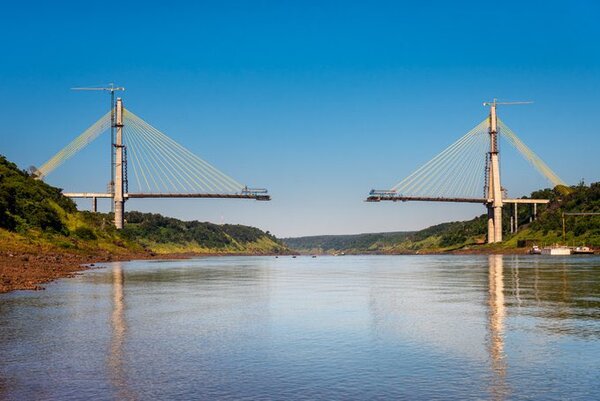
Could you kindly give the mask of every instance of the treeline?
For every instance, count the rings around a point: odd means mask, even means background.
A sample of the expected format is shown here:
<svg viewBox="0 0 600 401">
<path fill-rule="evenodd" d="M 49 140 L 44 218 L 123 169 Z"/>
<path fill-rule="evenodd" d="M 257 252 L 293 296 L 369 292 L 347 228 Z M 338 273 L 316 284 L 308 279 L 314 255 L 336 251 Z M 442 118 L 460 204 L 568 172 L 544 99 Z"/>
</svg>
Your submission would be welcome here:
<svg viewBox="0 0 600 401">
<path fill-rule="evenodd" d="M 133 211 L 125 214 L 126 224 L 122 234 L 129 239 L 162 244 L 172 243 L 177 244 L 196 243 L 209 248 L 221 248 L 238 244 L 246 244 L 259 241 L 260 239 L 267 238 L 276 243 L 277 239 L 269 233 L 253 227 L 227 224 L 219 225 L 207 222 L 191 221 L 183 221 L 158 214 L 144 213 Z"/>
<path fill-rule="evenodd" d="M 403 241 L 415 233 L 409 232 L 389 232 L 387 233 L 376 233 L 345 235 L 333 235 L 311 236 L 291 238 L 285 238 L 281 240 L 288 246 L 293 249 L 322 251 L 326 252 L 338 250 L 345 250 L 352 249 L 362 251 L 368 251 L 374 247 L 386 244 L 394 244 Z"/>
<path fill-rule="evenodd" d="M 438 237 L 437 244 L 441 248 L 451 247 L 470 242 L 475 243 L 482 242 L 487 230 L 487 215 L 482 215 L 468 221 L 461 221 L 444 223 L 426 228 L 415 233 L 410 239 L 412 242 L 417 243 L 433 237 Z"/>
<path fill-rule="evenodd" d="M 366 234 L 311 236 L 281 239 L 285 244 L 293 249 L 304 251 L 325 252 L 374 253 L 400 251 L 415 251 L 426 248 L 432 245 L 431 239 L 435 237 L 435 246 L 444 248 L 479 240 L 481 242 L 487 226 L 485 216 L 481 216 L 469 221 L 443 223 L 418 231 L 410 232 L 364 233 Z"/>
<path fill-rule="evenodd" d="M 547 238 L 560 238 L 562 234 L 562 217 L 565 212 L 565 226 L 566 236 L 565 241 L 569 242 L 584 243 L 595 246 L 600 246 L 600 216 L 569 216 L 568 213 L 600 213 L 600 183 L 593 183 L 587 187 L 583 182 L 576 186 L 570 187 L 570 191 L 566 193 L 559 188 L 552 190 L 545 190 L 544 194 L 552 201 L 543 208 L 538 219 L 529 224 L 526 231 L 522 236 L 528 235 L 532 237 Z"/>
</svg>

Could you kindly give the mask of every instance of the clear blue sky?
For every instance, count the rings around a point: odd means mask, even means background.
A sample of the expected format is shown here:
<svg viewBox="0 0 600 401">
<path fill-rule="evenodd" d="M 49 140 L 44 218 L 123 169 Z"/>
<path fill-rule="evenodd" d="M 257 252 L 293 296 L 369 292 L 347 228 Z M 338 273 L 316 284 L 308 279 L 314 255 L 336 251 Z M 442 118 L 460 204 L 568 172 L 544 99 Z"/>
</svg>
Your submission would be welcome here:
<svg viewBox="0 0 600 401">
<path fill-rule="evenodd" d="M 98 85 L 113 81 L 128 88 L 123 97 L 127 107 L 238 181 L 271 190 L 273 202 L 194 200 L 140 200 L 128 202 L 127 208 L 161 213 L 182 218 L 255 225 L 280 236 L 410 230 L 440 222 L 470 218 L 485 211 L 478 205 L 428 204 L 365 204 L 363 200 L 371 188 L 389 188 L 482 120 L 487 112 L 480 102 L 491 99 L 534 100 L 536 104 L 501 109 L 502 119 L 568 183 L 600 181 L 598 113 L 600 109 L 600 6 L 594 1 L 417 2 L 283 1 L 201 2 L 23 2 L 4 3 L 0 19 L 0 122 L 3 154 L 23 167 L 41 164 L 104 113 L 108 104 L 104 94 L 71 92 L 71 86 Z M 102 138 L 46 178 L 49 183 L 71 190 L 103 191 L 108 180 L 107 139 Z M 503 180 L 511 195 L 523 195 L 548 183 L 504 146 Z"/>
</svg>

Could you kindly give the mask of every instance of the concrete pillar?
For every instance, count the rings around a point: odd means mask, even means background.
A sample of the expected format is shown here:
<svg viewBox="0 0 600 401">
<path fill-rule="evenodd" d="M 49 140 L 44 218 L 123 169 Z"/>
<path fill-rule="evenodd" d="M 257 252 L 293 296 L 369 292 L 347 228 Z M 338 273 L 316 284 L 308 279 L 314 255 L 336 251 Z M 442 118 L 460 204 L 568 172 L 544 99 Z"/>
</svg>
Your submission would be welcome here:
<svg viewBox="0 0 600 401">
<path fill-rule="evenodd" d="M 530 213 L 529 220 L 530 224 L 533 220 L 533 213 L 532 208 L 533 210 L 533 205 L 536 205 L 534 204 L 533 204 L 530 209 L 531 215 Z"/>
<path fill-rule="evenodd" d="M 97 211 L 97 199 L 96 197 L 92 197 L 92 212 L 96 213 Z"/>
<path fill-rule="evenodd" d="M 502 207 L 494 207 L 494 231 L 495 233 L 494 238 L 494 242 L 502 242 Z"/>
<path fill-rule="evenodd" d="M 534 203 L 533 206 L 533 219 L 534 221 L 537 220 L 537 203 Z"/>
<path fill-rule="evenodd" d="M 514 203 L 514 233 L 517 233 L 518 231 L 518 204 L 516 203 Z"/>
<path fill-rule="evenodd" d="M 122 229 L 124 224 L 124 195 L 123 174 L 124 170 L 123 159 L 123 107 L 121 98 L 118 98 L 116 102 L 116 118 L 115 153 L 115 183 L 113 199 L 114 203 L 114 221 L 116 229 Z"/>
<path fill-rule="evenodd" d="M 494 216 L 493 207 L 490 205 L 487 206 L 488 216 L 488 229 L 487 242 L 490 243 L 494 243 L 495 236 L 494 221 Z"/>
<path fill-rule="evenodd" d="M 499 154 L 497 144 L 497 127 L 496 104 L 494 101 L 490 108 L 490 126 L 489 130 L 490 138 L 490 150 L 489 154 L 490 160 L 490 167 L 488 171 L 488 179 L 490 190 L 488 194 L 492 196 L 493 204 L 494 233 L 493 242 L 502 242 L 502 205 L 503 207 L 501 180 L 500 181 Z M 488 228 L 490 227 L 488 223 Z"/>
</svg>

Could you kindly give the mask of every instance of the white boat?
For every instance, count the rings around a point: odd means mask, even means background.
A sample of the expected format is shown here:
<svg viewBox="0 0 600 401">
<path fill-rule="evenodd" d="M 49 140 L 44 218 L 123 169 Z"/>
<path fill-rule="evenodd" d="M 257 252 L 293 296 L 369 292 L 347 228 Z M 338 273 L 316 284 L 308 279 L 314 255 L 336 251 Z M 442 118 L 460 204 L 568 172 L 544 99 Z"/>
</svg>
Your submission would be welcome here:
<svg viewBox="0 0 600 401">
<path fill-rule="evenodd" d="M 541 251 L 542 255 L 571 255 L 571 250 L 569 247 L 557 245 L 553 245 L 555 246 L 548 247 L 544 247 Z"/>
<path fill-rule="evenodd" d="M 534 246 L 530 249 L 529 253 L 532 254 L 538 255 L 542 253 L 542 251 L 540 247 L 536 245 L 532 245 Z"/>
<path fill-rule="evenodd" d="M 573 254 L 594 254 L 594 250 L 586 246 L 579 246 L 575 248 L 572 251 Z"/>
</svg>

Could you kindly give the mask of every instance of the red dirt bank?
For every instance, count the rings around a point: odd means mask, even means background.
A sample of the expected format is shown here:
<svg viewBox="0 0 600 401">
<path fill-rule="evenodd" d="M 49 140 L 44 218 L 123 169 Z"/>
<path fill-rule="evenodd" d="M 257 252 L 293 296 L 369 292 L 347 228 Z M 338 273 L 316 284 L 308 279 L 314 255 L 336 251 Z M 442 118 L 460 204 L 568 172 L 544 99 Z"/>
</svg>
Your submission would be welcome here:
<svg viewBox="0 0 600 401">
<path fill-rule="evenodd" d="M 95 254 L 78 254 L 62 252 L 46 252 L 40 253 L 24 252 L 0 251 L 0 293 L 8 292 L 14 290 L 39 290 L 44 288 L 39 285 L 64 277 L 70 277 L 83 270 L 88 269 L 83 265 L 101 262 L 107 262 L 117 260 L 143 259 L 152 257 L 148 254 L 140 253 L 125 254 L 114 256 L 106 252 L 99 252 Z"/>
<path fill-rule="evenodd" d="M 218 253 L 210 254 L 180 253 L 172 254 L 157 254 L 150 252 L 121 252 L 117 255 L 104 251 L 100 251 L 92 253 L 75 253 L 58 250 L 46 250 L 22 252 L 0 250 L 0 294 L 16 290 L 43 290 L 42 284 L 50 282 L 60 278 L 71 277 L 82 271 L 89 269 L 91 264 L 118 261 L 122 261 L 146 259 L 180 259 L 198 256 L 226 256 Z M 250 254 L 233 254 L 237 256 L 242 256 Z"/>
</svg>

